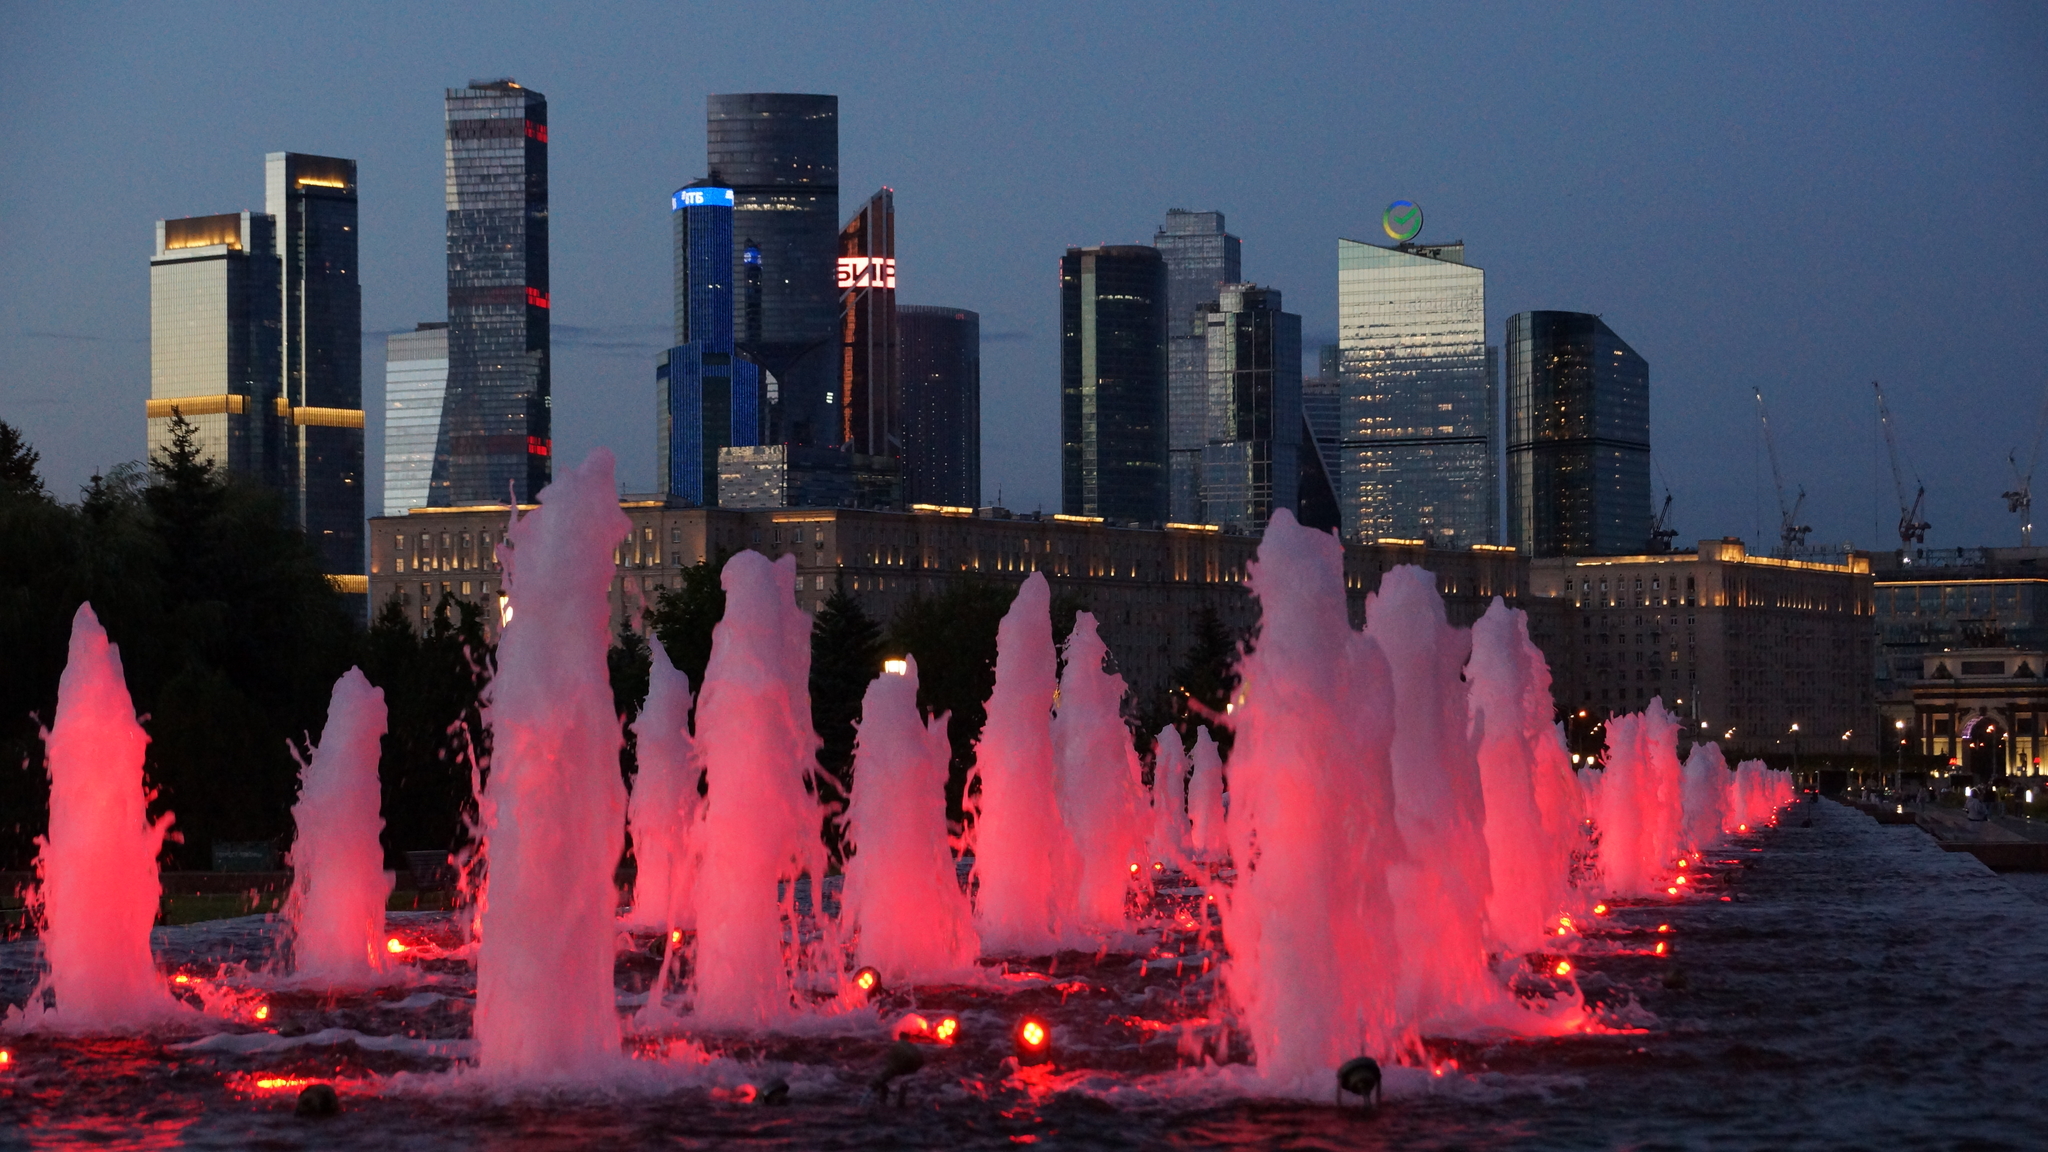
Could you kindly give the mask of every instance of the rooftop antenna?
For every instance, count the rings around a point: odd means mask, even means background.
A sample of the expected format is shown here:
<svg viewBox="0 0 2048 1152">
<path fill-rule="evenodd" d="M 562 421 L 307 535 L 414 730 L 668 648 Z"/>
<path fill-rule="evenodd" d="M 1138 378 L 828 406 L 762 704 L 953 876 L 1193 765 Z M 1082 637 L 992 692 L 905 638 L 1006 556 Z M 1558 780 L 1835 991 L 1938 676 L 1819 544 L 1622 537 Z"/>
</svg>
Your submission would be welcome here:
<svg viewBox="0 0 2048 1152">
<path fill-rule="evenodd" d="M 1873 381 L 1879 417 L 1887 448 L 1889 461 L 1900 511 L 1898 530 L 1902 552 L 1912 545 L 1924 545 L 1926 534 L 1931 525 L 1923 519 L 1925 490 L 1916 470 L 1914 474 L 1916 491 L 1911 503 L 1907 502 L 1900 456 L 1893 420 L 1879 382 Z"/>
<path fill-rule="evenodd" d="M 1802 486 L 1798 489 L 1796 498 L 1788 504 L 1785 486 L 1769 422 L 1767 408 L 1759 388 L 1753 388 L 1757 403 L 1760 421 L 1771 468 L 1780 513 L 1779 556 L 1789 558 L 1804 547 L 1806 536 L 1812 531 L 1811 526 L 1798 524 L 1798 517 L 1806 495 Z"/>
</svg>

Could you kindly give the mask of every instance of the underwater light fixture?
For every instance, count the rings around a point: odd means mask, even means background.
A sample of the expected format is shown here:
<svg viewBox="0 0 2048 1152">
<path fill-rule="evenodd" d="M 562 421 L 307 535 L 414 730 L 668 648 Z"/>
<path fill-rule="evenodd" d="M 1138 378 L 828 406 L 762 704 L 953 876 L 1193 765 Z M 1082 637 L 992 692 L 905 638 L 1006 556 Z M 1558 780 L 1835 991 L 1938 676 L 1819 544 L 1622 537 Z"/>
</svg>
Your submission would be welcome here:
<svg viewBox="0 0 2048 1152">
<path fill-rule="evenodd" d="M 1048 1063 L 1051 1058 L 1051 1039 L 1049 1029 L 1045 1023 L 1033 1017 L 1026 1017 L 1020 1023 L 1015 1034 L 1015 1047 L 1019 1065 L 1024 1066 Z"/>
</svg>

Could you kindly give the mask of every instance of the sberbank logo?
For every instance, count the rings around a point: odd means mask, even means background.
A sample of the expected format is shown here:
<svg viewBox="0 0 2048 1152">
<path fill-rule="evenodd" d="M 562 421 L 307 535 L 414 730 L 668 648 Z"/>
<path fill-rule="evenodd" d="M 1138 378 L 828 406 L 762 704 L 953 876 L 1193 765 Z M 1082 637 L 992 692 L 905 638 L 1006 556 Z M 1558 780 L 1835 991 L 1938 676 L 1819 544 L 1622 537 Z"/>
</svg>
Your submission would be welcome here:
<svg viewBox="0 0 2048 1152">
<path fill-rule="evenodd" d="M 1397 241 L 1404 243 L 1413 239 L 1419 232 L 1423 223 L 1423 214 L 1418 204 L 1405 200 L 1398 200 L 1391 204 L 1383 215 L 1383 227 L 1387 235 Z"/>
</svg>

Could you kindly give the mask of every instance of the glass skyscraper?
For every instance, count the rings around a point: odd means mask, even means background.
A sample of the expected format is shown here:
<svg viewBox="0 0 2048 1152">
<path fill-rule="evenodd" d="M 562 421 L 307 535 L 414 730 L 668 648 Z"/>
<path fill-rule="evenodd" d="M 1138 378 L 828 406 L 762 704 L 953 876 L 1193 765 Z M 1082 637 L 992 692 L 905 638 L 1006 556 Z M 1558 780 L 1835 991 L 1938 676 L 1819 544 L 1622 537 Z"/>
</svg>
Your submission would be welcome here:
<svg viewBox="0 0 2048 1152">
<path fill-rule="evenodd" d="M 1167 268 L 1159 249 L 1148 246 L 1107 246 L 1068 249 L 1061 263 L 1062 506 L 1065 514 L 1100 516 L 1117 521 L 1155 523 L 1168 520 L 1167 481 Z"/>
<path fill-rule="evenodd" d="M 843 431 L 837 400 L 839 295 L 835 276 L 839 238 L 837 97 L 829 95 L 742 93 L 707 97 L 707 164 L 710 181 L 733 190 L 735 235 L 743 239 L 732 274 L 744 289 L 741 351 L 772 378 L 767 427 L 769 441 L 837 446 Z"/>
<path fill-rule="evenodd" d="M 1508 408 L 1507 464 L 1509 542 L 1532 556 L 1638 554 L 1648 547 L 1652 520 L 1647 362 L 1595 315 L 1555 310 L 1518 313 L 1508 320 L 1506 351 Z"/>
<path fill-rule="evenodd" d="M 903 452 L 903 501 L 970 508 L 981 505 L 979 315 L 969 310 L 899 304 L 897 314 L 902 390 Z"/>
<path fill-rule="evenodd" d="M 839 368 L 836 395 L 841 424 L 838 440 L 855 454 L 882 458 L 893 466 L 902 456 L 901 393 L 898 378 L 898 324 L 896 298 L 895 221 L 892 190 L 885 188 L 877 192 L 840 231 L 836 281 L 840 294 Z"/>
<path fill-rule="evenodd" d="M 1485 272 L 1466 263 L 1463 243 L 1385 247 L 1339 239 L 1339 347 L 1343 385 L 1336 483 L 1344 536 L 1364 543 L 1385 537 L 1421 539 L 1439 548 L 1498 542 L 1498 470 L 1499 416 L 1493 357 L 1485 342 Z"/>
<path fill-rule="evenodd" d="M 280 269 L 282 394 L 290 419 L 283 460 L 298 522 L 321 551 L 328 573 L 363 573 L 364 474 L 358 214 L 355 161 L 348 159 L 279 152 L 266 155 L 266 212 L 273 218 Z"/>
<path fill-rule="evenodd" d="M 1226 232 L 1223 213 L 1170 209 L 1152 242 L 1166 260 L 1168 328 L 1169 519 L 1182 522 L 1201 521 L 1201 461 L 1209 427 L 1207 404 L 1209 373 L 1204 346 L 1202 308 L 1217 300 L 1221 287 L 1241 280 L 1241 241 Z"/>
<path fill-rule="evenodd" d="M 1228 284 L 1199 314 L 1204 330 L 1207 428 L 1201 453 L 1201 521 L 1245 533 L 1263 532 L 1274 508 L 1297 509 L 1303 434 L 1300 316 L 1283 311 L 1280 291 L 1249 284 Z"/>
<path fill-rule="evenodd" d="M 412 332 L 393 334 L 387 338 L 385 398 L 383 516 L 405 515 L 410 509 L 427 506 L 448 375 L 448 325 L 444 322 L 425 322 Z"/>
<path fill-rule="evenodd" d="M 429 500 L 435 507 L 531 500 L 552 476 L 548 231 L 547 105 L 544 95 L 507 80 L 476 81 L 445 93 L 449 376 Z"/>
<path fill-rule="evenodd" d="M 670 201 L 674 236 L 674 345 L 657 359 L 657 465 L 661 490 L 671 498 L 702 506 L 717 505 L 719 450 L 759 442 L 759 379 L 757 366 L 734 354 L 733 190 L 701 181 L 674 192 Z"/>
<path fill-rule="evenodd" d="M 195 425 L 198 451 L 224 469 L 282 489 L 290 484 L 285 452 L 290 416 L 280 414 L 279 264 L 274 243 L 274 220 L 267 214 L 245 212 L 158 221 L 151 265 L 151 393 L 146 407 L 149 452 L 156 455 L 168 447 L 174 414 Z"/>
</svg>

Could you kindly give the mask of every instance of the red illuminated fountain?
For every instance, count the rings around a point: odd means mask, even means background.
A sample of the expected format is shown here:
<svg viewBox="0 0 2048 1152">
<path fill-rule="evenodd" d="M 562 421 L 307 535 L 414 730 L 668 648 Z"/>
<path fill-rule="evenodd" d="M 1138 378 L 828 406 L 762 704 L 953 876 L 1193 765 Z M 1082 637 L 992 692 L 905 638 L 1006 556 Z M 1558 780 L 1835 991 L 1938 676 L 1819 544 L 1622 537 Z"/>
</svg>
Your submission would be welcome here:
<svg viewBox="0 0 2048 1152">
<path fill-rule="evenodd" d="M 387 720 L 383 691 L 371 685 L 358 669 L 352 669 L 335 682 L 322 739 L 302 766 L 300 797 L 292 812 L 297 835 L 289 857 L 294 882 L 284 910 L 292 971 L 299 981 L 341 986 L 368 984 L 384 974 L 389 956 L 384 914 L 395 876 L 382 868 L 379 757 Z"/>
</svg>

